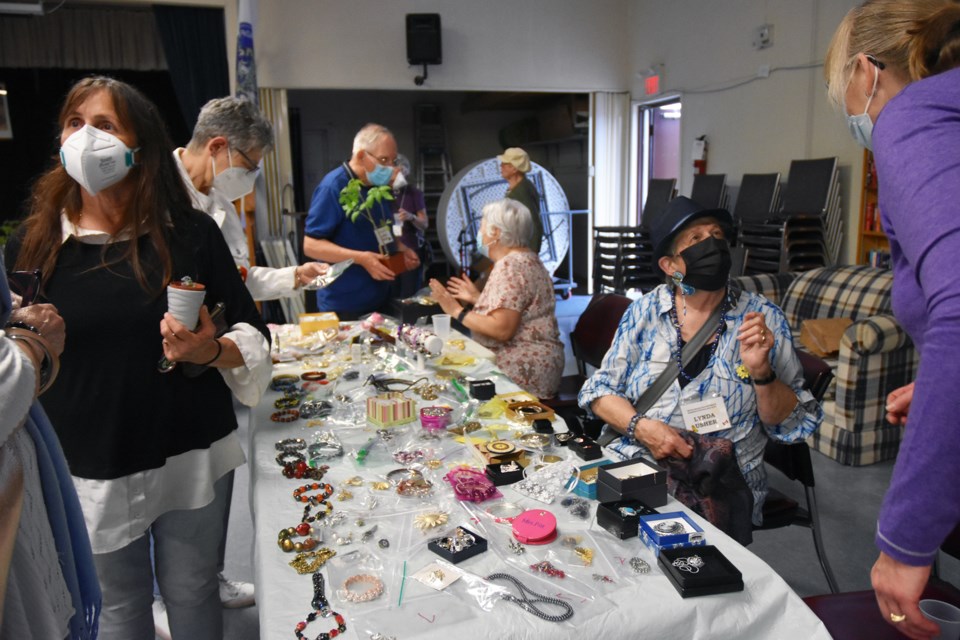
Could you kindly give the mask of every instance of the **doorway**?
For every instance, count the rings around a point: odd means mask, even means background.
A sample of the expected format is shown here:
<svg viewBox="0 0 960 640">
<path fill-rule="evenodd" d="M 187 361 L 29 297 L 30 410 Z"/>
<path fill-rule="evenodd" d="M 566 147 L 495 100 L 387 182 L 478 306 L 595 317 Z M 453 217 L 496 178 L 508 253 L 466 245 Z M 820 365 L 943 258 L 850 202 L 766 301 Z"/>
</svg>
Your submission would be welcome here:
<svg viewBox="0 0 960 640">
<path fill-rule="evenodd" d="M 653 102 L 638 104 L 636 115 L 637 130 L 636 149 L 636 181 L 637 205 L 635 211 L 636 221 L 638 225 L 649 191 L 649 180 L 654 179 L 666 179 L 679 180 L 681 167 L 680 160 L 682 105 L 680 96 L 673 96 Z"/>
</svg>

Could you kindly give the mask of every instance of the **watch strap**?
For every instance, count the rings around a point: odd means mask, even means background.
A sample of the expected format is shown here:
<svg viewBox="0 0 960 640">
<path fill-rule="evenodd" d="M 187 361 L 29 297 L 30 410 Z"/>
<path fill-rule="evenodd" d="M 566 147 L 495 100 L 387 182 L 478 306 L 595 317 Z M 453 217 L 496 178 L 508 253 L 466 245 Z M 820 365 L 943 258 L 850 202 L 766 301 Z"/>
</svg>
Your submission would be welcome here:
<svg viewBox="0 0 960 640">
<path fill-rule="evenodd" d="M 777 380 L 777 376 L 775 370 L 771 368 L 771 372 L 769 376 L 762 378 L 753 378 L 753 384 L 756 386 L 765 386 L 770 384 Z"/>
</svg>

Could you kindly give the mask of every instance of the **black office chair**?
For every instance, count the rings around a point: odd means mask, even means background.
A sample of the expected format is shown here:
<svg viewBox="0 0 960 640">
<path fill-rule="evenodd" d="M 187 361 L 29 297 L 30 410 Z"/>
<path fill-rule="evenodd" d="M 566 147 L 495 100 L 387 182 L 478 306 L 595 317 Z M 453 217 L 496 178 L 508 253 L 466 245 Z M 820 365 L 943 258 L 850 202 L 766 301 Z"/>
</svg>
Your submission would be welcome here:
<svg viewBox="0 0 960 640">
<path fill-rule="evenodd" d="M 800 525 L 811 529 L 817 555 L 831 593 L 838 593 L 837 583 L 825 552 L 815 494 L 815 481 L 809 447 L 805 442 L 786 444 L 768 439 L 764 454 L 764 462 L 780 471 L 788 478 L 803 485 L 806 505 L 802 506 L 796 501 L 771 487 L 763 506 L 763 524 L 754 530 L 768 530 L 794 525 Z M 803 368 L 805 382 L 804 386 L 820 402 L 834 377 L 828 364 L 814 355 L 798 350 L 797 354 Z"/>
</svg>

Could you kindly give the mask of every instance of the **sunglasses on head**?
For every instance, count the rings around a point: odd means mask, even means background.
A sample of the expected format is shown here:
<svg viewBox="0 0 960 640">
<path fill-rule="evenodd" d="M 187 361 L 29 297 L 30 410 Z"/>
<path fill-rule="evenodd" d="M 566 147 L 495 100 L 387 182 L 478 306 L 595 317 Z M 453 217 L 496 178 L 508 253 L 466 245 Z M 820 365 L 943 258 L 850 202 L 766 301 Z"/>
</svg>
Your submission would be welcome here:
<svg viewBox="0 0 960 640">
<path fill-rule="evenodd" d="M 11 271 L 7 275 L 10 291 L 21 298 L 20 306 L 25 307 L 31 305 L 41 299 L 40 292 L 42 277 L 41 271 L 38 269 L 30 271 Z"/>
</svg>

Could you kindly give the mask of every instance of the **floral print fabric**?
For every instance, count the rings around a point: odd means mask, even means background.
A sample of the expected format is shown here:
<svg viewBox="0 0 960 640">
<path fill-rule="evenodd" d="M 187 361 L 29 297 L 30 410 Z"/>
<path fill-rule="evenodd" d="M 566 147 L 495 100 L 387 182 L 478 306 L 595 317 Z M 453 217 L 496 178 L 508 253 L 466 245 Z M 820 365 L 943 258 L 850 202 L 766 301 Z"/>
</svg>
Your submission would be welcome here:
<svg viewBox="0 0 960 640">
<path fill-rule="evenodd" d="M 507 255 L 495 263 L 488 281 L 473 311 L 484 316 L 498 309 L 509 309 L 521 313 L 521 322 L 515 335 L 508 342 L 502 342 L 477 334 L 473 335 L 475 340 L 495 353 L 498 368 L 521 387 L 539 398 L 553 397 L 558 389 L 564 366 L 564 353 L 555 316 L 555 300 L 551 278 L 539 258 L 532 251 L 518 251 Z"/>
</svg>

